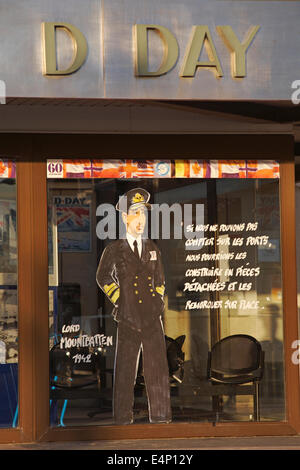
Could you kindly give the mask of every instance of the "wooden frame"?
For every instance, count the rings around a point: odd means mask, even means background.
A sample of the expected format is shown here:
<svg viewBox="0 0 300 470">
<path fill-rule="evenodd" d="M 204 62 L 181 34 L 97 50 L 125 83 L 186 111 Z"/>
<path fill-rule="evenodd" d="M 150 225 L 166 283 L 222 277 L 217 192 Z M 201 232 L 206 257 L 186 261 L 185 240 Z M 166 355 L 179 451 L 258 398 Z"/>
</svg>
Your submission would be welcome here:
<svg viewBox="0 0 300 470">
<path fill-rule="evenodd" d="M 296 264 L 295 204 L 294 171 L 294 141 L 291 135 L 98 135 L 1 134 L 1 155 L 17 159 L 18 273 L 19 305 L 19 394 L 20 412 L 18 429 L 0 429 L 0 442 L 25 442 L 45 440 L 67 440 L 157 438 L 215 436 L 289 435 L 300 433 L 299 366 L 292 363 L 292 342 L 298 338 Z M 63 157 L 110 158 L 124 157 L 124 148 L 128 158 L 185 158 L 242 159 L 253 158 L 280 160 L 281 239 L 284 323 L 286 405 L 286 422 L 218 423 L 174 423 L 157 425 L 109 426 L 94 426 L 65 428 L 49 428 L 49 421 L 48 286 L 47 201 L 46 159 Z"/>
</svg>

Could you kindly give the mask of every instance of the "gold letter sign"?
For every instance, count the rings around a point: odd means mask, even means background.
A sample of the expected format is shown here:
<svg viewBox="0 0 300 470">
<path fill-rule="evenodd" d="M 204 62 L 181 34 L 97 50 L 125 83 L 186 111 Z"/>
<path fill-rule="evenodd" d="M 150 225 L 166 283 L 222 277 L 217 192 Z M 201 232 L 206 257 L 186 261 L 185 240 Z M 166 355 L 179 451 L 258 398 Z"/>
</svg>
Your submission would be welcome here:
<svg viewBox="0 0 300 470">
<path fill-rule="evenodd" d="M 160 76 L 165 74 L 173 68 L 178 58 L 179 50 L 177 41 L 173 34 L 165 27 L 157 25 L 150 25 L 138 24 L 134 26 L 135 38 L 135 49 L 136 53 L 135 70 L 136 76 Z M 164 44 L 164 53 L 162 62 L 158 70 L 153 72 L 148 70 L 148 30 L 154 30 L 159 34 Z"/>
<path fill-rule="evenodd" d="M 199 25 L 193 27 L 193 32 L 191 41 L 186 53 L 183 68 L 181 75 L 183 77 L 194 77 L 197 67 L 200 67 L 211 70 L 214 72 L 217 77 L 222 77 L 223 75 L 222 69 L 217 54 L 209 29 L 207 25 Z M 209 59 L 209 61 L 199 61 L 199 57 L 202 51 L 203 44 L 205 48 Z"/>
<path fill-rule="evenodd" d="M 79 29 L 68 23 L 60 23 L 46 22 L 43 23 L 44 49 L 44 75 L 68 75 L 73 73 L 79 69 L 83 64 L 87 55 L 87 43 L 85 38 Z M 57 70 L 56 49 L 56 28 L 61 28 L 68 32 L 73 40 L 74 56 L 71 66 L 64 70 Z"/>
<path fill-rule="evenodd" d="M 241 78 L 246 76 L 246 52 L 249 46 L 259 29 L 259 26 L 253 26 L 250 30 L 245 41 L 246 42 L 241 43 L 232 29 L 231 26 L 217 26 L 216 29 L 231 53 L 231 73 L 234 78 Z"/>
</svg>

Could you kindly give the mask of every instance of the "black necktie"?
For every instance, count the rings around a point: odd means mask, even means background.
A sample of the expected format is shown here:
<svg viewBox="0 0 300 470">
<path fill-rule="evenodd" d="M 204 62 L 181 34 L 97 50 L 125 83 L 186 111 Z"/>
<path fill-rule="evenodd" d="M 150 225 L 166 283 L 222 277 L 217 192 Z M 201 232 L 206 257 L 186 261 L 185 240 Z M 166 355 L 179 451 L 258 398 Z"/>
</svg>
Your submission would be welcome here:
<svg viewBox="0 0 300 470">
<path fill-rule="evenodd" d="M 133 244 L 134 248 L 134 253 L 139 259 L 139 254 L 137 245 L 137 241 L 135 240 Z"/>
</svg>

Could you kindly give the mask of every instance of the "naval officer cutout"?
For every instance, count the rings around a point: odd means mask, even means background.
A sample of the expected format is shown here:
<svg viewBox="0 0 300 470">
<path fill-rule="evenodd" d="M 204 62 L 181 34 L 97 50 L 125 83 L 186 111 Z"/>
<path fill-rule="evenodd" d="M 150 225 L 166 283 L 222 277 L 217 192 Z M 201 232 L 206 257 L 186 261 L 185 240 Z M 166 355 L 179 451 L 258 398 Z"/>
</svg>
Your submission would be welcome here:
<svg viewBox="0 0 300 470">
<path fill-rule="evenodd" d="M 104 250 L 99 263 L 96 276 L 97 282 L 113 305 L 112 313 L 118 325 L 114 375 L 113 408 L 114 419 L 116 424 L 129 424 L 133 422 L 134 389 L 140 353 L 142 349 L 144 376 L 149 409 L 149 421 L 153 423 L 170 422 L 171 416 L 169 374 L 165 340 L 161 317 L 164 310 L 164 294 L 165 282 L 163 266 L 160 251 L 153 241 L 142 237 L 146 223 L 146 210 L 151 209 L 149 202 L 150 194 L 142 188 L 136 188 L 129 191 L 119 199 L 116 209 L 122 212 L 122 219 L 126 227 L 126 238 L 112 242 Z"/>
</svg>

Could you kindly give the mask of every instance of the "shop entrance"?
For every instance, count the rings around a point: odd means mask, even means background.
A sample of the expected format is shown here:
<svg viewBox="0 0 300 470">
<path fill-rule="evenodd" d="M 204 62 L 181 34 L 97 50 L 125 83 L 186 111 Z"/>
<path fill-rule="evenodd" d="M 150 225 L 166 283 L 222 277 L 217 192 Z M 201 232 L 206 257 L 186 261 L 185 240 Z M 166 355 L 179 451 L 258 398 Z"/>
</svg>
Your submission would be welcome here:
<svg viewBox="0 0 300 470">
<path fill-rule="evenodd" d="M 293 139 L 288 136 L 216 136 L 212 142 L 211 136 L 100 136 L 8 135 L 3 137 L 3 148 L 9 157 L 3 163 L 0 185 L 3 225 L 0 257 L 2 284 L 1 340 L 8 346 L 1 358 L 3 385 L 8 387 L 6 414 L 0 424 L 1 442 L 29 442 L 41 440 L 68 440 L 215 436 L 284 435 L 297 433 L 299 426 L 299 364 L 295 360 L 298 342 L 296 288 Z M 118 324 L 120 312 L 130 317 L 132 312 L 117 303 L 130 295 L 147 315 L 135 319 L 149 320 L 149 334 L 132 336 L 131 366 L 135 366 L 132 414 L 127 425 L 114 422 L 114 395 Z M 164 398 L 165 411 L 169 402 L 171 413 L 154 417 L 153 398 L 149 407 L 149 385 L 138 345 L 155 336 L 153 355 L 163 356 L 157 322 L 150 319 L 161 317 L 167 363 L 169 400 Z M 131 223 L 138 218 L 143 242 L 148 244 L 148 259 L 139 253 L 138 263 L 149 263 L 150 286 L 145 283 L 142 297 L 138 296 L 145 270 L 124 290 L 120 264 L 124 258 L 116 243 L 126 240 L 126 218 Z M 120 196 L 138 188 L 133 194 L 136 204 L 150 203 L 151 210 L 123 214 L 116 209 Z M 251 359 L 243 373 L 256 374 L 254 383 L 228 383 L 228 374 L 244 365 L 244 351 Z M 116 265 L 111 282 L 103 282 L 97 274 L 104 252 L 112 254 L 107 259 Z M 151 373 L 163 378 L 166 368 L 155 357 Z M 128 242 L 127 256 L 133 261 L 136 254 Z M 127 386 L 117 388 L 122 396 L 129 391 Z M 119 159 L 125 148 L 131 159 Z M 90 156 L 82 160 L 72 160 L 78 154 Z M 177 159 L 188 149 L 189 159 Z M 224 160 L 224 148 L 233 160 Z M 241 148 L 245 149 L 243 161 L 239 160 Z M 124 268 L 127 278 L 130 271 L 125 261 Z M 143 148 L 143 161 L 136 152 Z M 162 269 L 153 269 L 160 259 Z M 207 155 L 213 155 L 215 160 L 207 160 Z M 258 154 L 265 160 L 254 160 Z"/>
</svg>

